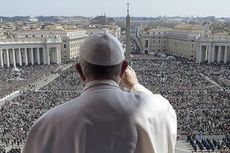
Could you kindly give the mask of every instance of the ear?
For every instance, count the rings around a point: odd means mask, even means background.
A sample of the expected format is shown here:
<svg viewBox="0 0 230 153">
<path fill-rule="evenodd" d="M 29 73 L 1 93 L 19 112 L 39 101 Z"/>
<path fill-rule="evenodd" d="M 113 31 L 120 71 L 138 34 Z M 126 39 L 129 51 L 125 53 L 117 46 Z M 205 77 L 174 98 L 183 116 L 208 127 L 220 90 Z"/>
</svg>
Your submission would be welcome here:
<svg viewBox="0 0 230 153">
<path fill-rule="evenodd" d="M 83 73 L 81 66 L 78 62 L 75 66 L 80 76 L 82 81 L 85 81 L 86 79 L 86 78 Z"/>
<path fill-rule="evenodd" d="M 123 78 L 123 76 L 128 66 L 128 61 L 124 60 L 122 64 L 121 73 L 120 74 L 120 78 Z"/>
</svg>

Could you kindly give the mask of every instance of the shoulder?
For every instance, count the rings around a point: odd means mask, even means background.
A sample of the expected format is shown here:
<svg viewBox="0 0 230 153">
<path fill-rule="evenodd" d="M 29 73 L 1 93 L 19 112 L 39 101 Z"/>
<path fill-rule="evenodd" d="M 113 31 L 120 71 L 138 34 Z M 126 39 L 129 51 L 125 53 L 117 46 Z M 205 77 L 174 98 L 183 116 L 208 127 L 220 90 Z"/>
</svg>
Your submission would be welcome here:
<svg viewBox="0 0 230 153">
<path fill-rule="evenodd" d="M 135 94 L 138 99 L 139 99 L 138 101 L 139 105 L 138 106 L 137 111 L 139 115 L 142 114 L 149 114 L 151 116 L 152 114 L 157 115 L 164 115 L 164 117 L 168 117 L 168 115 L 170 115 L 174 117 L 176 117 L 175 111 L 172 106 L 167 99 L 162 96 L 163 95 L 157 94 L 145 94 L 141 93 L 143 94 Z"/>
<path fill-rule="evenodd" d="M 39 146 L 48 147 L 50 146 L 46 145 L 50 142 L 48 141 L 53 141 L 58 137 L 62 136 L 66 131 L 70 131 L 71 128 L 72 130 L 71 123 L 73 123 L 74 118 L 75 120 L 77 119 L 70 116 L 74 113 L 72 113 L 77 106 L 78 104 L 78 99 L 74 99 L 70 101 L 55 107 L 44 114 L 38 119 L 36 120 L 31 128 L 29 133 L 27 137 L 26 144 L 24 148 L 24 150 L 30 150 L 32 145 L 34 145 L 34 147 L 37 147 L 37 150 L 40 150 Z M 30 151 L 25 151 L 26 153 Z M 76 115 L 77 117 L 80 115 Z M 40 151 L 36 151 L 36 153 L 38 152 Z"/>
<path fill-rule="evenodd" d="M 79 102 L 79 97 L 78 97 L 55 107 L 51 109 L 45 113 L 38 119 L 35 122 L 33 126 L 33 128 L 36 128 L 37 126 L 41 127 L 42 126 L 52 126 L 54 127 L 61 122 L 64 122 L 67 118 L 71 118 L 69 117 L 74 113 L 75 113 L 79 112 L 75 110 L 80 109 L 79 107 L 81 104 Z"/>
<path fill-rule="evenodd" d="M 136 93 L 134 94 L 137 99 L 139 99 L 141 105 L 149 105 L 159 107 L 164 107 L 171 106 L 171 105 L 168 100 L 161 95 L 160 94 L 156 94 L 140 93 Z"/>
</svg>

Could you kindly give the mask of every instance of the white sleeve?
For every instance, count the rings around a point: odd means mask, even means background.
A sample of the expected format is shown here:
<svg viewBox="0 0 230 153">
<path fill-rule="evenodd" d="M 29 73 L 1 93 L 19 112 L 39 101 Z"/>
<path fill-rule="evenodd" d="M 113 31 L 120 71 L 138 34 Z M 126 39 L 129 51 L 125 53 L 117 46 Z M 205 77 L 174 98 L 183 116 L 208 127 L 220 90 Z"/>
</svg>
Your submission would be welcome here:
<svg viewBox="0 0 230 153">
<path fill-rule="evenodd" d="M 132 92 L 136 93 L 137 92 L 149 94 L 153 94 L 153 93 L 142 85 L 141 84 L 137 84 L 135 85 L 131 88 L 130 92 Z"/>
</svg>

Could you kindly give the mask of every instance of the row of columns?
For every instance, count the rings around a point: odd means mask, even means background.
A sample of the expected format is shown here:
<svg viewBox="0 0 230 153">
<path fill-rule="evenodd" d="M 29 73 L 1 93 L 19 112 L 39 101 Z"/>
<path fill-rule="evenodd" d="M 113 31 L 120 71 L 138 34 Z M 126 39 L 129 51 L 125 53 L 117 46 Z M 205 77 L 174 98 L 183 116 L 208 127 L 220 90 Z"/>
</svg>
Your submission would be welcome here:
<svg viewBox="0 0 230 153">
<path fill-rule="evenodd" d="M 31 64 L 31 65 L 38 64 L 38 65 L 43 64 L 50 64 L 51 62 L 53 63 L 60 64 L 61 62 L 61 52 L 60 47 L 50 47 L 48 48 L 11 48 L 3 49 L 5 48 L 0 48 L 0 67 L 4 67 L 5 66 L 10 67 L 12 64 L 15 68 L 17 66 L 21 66 Z"/>
<path fill-rule="evenodd" d="M 203 44 L 205 45 L 200 45 L 200 46 L 197 52 L 197 63 L 202 63 L 204 62 L 213 63 L 215 62 L 219 64 L 223 62 L 223 63 L 227 64 L 226 63 L 230 62 L 230 46 L 226 45 L 207 45 Z"/>
</svg>

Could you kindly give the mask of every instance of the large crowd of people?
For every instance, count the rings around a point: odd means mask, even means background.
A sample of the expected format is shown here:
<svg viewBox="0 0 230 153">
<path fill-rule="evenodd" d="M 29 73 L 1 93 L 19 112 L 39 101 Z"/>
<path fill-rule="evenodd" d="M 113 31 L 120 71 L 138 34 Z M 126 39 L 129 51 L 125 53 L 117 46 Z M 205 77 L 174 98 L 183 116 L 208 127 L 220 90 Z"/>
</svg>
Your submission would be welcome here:
<svg viewBox="0 0 230 153">
<path fill-rule="evenodd" d="M 168 60 L 160 58 L 141 58 L 138 56 L 133 59 L 133 66 L 139 77 L 140 82 L 155 93 L 160 93 L 169 100 L 176 110 L 178 118 L 178 134 L 185 135 L 191 132 L 213 135 L 224 134 L 230 130 L 230 90 L 229 92 L 230 74 L 229 65 L 199 65 L 194 62 L 179 58 L 176 60 Z"/>
<path fill-rule="evenodd" d="M 12 93 L 12 92 L 27 86 L 42 77 L 42 76 L 55 69 L 59 65 L 48 65 L 50 66 L 42 65 L 32 65 L 34 66 L 29 66 L 21 68 L 0 68 L 0 99 Z"/>
<path fill-rule="evenodd" d="M 205 64 L 199 65 L 194 62 L 182 58 L 170 59 L 162 58 L 151 55 L 134 55 L 132 58 L 131 65 L 136 72 L 140 83 L 142 84 L 154 93 L 163 95 L 173 106 L 176 111 L 178 119 L 178 135 L 196 134 L 209 135 L 224 135 L 229 133 L 230 129 L 230 74 L 229 65 L 207 65 Z M 80 95 L 84 85 L 73 67 L 61 72 L 61 75 L 53 81 L 36 92 L 34 91 L 27 91 L 20 96 L 10 101 L 7 101 L 0 109 L 0 142 L 6 143 L 18 142 L 23 143 L 33 122 L 48 110 L 56 106 Z M 36 80 L 46 73 L 50 73 L 57 65 L 52 66 L 37 66 L 23 69 L 23 73 L 21 77 L 27 79 L 27 84 Z M 14 86 L 14 82 L 8 83 L 12 75 L 12 71 L 5 69 L 0 72 L 0 97 L 9 93 L 16 89 L 21 87 L 22 82 Z"/>
</svg>

